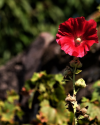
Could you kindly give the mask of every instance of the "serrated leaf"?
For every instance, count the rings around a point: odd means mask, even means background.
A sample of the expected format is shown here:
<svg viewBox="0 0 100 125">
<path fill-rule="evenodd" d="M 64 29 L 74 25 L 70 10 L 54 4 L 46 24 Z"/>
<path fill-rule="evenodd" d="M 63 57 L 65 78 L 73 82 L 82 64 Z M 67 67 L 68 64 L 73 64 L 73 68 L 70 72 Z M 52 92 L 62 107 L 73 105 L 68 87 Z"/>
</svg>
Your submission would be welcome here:
<svg viewBox="0 0 100 125">
<path fill-rule="evenodd" d="M 1 121 L 6 122 L 12 122 L 13 118 L 14 118 L 14 114 L 13 114 L 9 112 L 10 113 L 2 113 Z"/>
<path fill-rule="evenodd" d="M 82 116 L 79 116 L 78 120 L 79 118 L 79 120 L 84 119 L 84 116 L 80 115 Z"/>
<path fill-rule="evenodd" d="M 46 90 L 46 89 L 44 84 L 40 84 L 39 87 L 39 91 L 41 92 L 45 92 Z"/>
<path fill-rule="evenodd" d="M 76 74 L 78 74 L 83 71 L 78 69 L 77 69 L 75 73 Z"/>
<path fill-rule="evenodd" d="M 87 114 L 88 113 L 90 118 L 94 119 L 96 116 L 97 118 L 100 122 L 100 116 L 99 118 L 100 114 L 100 108 L 97 106 L 91 103 L 89 103 L 88 106 L 89 106 L 88 110 Z"/>
<path fill-rule="evenodd" d="M 55 76 L 55 80 L 62 84 L 63 84 L 65 83 L 61 81 L 63 81 L 63 75 L 61 74 L 56 74 Z"/>
<path fill-rule="evenodd" d="M 83 107 L 88 106 L 87 114 L 89 114 L 90 119 L 95 119 L 96 116 L 97 118 L 100 122 L 100 116 L 99 118 L 100 114 L 100 107 L 99 107 L 94 104 L 90 102 L 86 102 L 82 104 L 85 106 Z"/>
<path fill-rule="evenodd" d="M 49 105 L 49 101 L 47 100 L 43 100 L 40 104 L 41 108 L 43 106 L 48 106 Z"/>
<path fill-rule="evenodd" d="M 47 123 L 52 124 L 57 124 L 61 125 L 66 123 L 66 125 L 67 125 L 67 119 L 69 114 L 67 110 L 66 111 L 65 102 L 64 101 L 60 101 L 57 106 L 57 108 L 55 108 L 51 107 L 48 101 L 46 100 L 42 102 L 41 105 L 40 112 L 42 112 L 46 118 L 47 119 Z"/>
<path fill-rule="evenodd" d="M 64 83 L 71 80 L 68 79 L 63 79 L 62 83 L 63 81 Z"/>
<path fill-rule="evenodd" d="M 17 95 L 13 96 L 8 96 L 7 100 L 12 103 L 14 102 L 14 101 L 19 99 L 19 96 Z"/>
<path fill-rule="evenodd" d="M 34 82 L 41 78 L 42 76 L 46 75 L 46 74 L 45 70 L 44 72 L 36 73 L 34 73 L 31 79 L 32 82 Z"/>
<path fill-rule="evenodd" d="M 0 106 L 4 107 L 2 106 L 4 106 L 4 102 L 2 101 L 0 101 Z"/>
<path fill-rule="evenodd" d="M 99 98 L 100 94 L 100 80 L 96 81 L 93 85 L 93 88 L 94 90 L 92 94 L 92 100 L 98 100 L 100 104 L 100 96 Z"/>
<path fill-rule="evenodd" d="M 49 79 L 47 83 L 50 88 L 53 89 L 53 87 L 56 82 L 54 79 L 50 79 L 50 81 Z"/>
<path fill-rule="evenodd" d="M 59 84 L 58 85 L 57 89 L 56 87 L 55 90 L 55 94 L 58 100 L 64 100 L 66 96 L 65 94 L 64 87 Z"/>
<path fill-rule="evenodd" d="M 29 80 L 25 82 L 25 86 L 24 86 L 27 92 L 28 91 L 31 89 L 30 85 L 30 81 Z"/>
<path fill-rule="evenodd" d="M 93 88 L 98 89 L 96 88 L 100 88 L 100 80 L 96 81 L 93 85 Z"/>
<path fill-rule="evenodd" d="M 22 118 L 22 117 L 24 114 L 25 113 L 21 110 L 22 111 L 17 111 L 16 114 L 21 120 Z"/>
<path fill-rule="evenodd" d="M 85 98 L 87 97 L 82 97 L 82 102 L 89 102 L 89 99 Z"/>
</svg>

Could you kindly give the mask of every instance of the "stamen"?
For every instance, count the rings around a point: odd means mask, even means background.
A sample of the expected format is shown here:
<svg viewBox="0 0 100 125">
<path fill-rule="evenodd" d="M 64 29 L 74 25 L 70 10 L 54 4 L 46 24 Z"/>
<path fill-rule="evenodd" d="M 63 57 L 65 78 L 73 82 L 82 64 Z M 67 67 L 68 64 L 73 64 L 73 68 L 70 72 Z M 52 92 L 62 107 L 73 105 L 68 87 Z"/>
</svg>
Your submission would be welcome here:
<svg viewBox="0 0 100 125">
<path fill-rule="evenodd" d="M 82 41 L 83 40 L 79 37 L 78 36 L 75 40 L 75 45 L 76 47 L 80 45 Z"/>
<path fill-rule="evenodd" d="M 76 40 L 77 42 L 81 42 L 81 38 L 77 38 Z"/>
</svg>

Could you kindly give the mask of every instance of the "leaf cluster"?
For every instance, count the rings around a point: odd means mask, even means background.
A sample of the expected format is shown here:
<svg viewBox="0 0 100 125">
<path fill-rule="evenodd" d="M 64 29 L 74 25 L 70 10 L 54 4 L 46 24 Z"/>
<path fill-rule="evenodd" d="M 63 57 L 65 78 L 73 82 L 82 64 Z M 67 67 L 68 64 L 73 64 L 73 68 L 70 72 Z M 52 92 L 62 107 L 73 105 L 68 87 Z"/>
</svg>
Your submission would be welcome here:
<svg viewBox="0 0 100 125">
<path fill-rule="evenodd" d="M 63 78 L 64 77 L 60 74 L 52 75 L 47 75 L 46 72 L 42 72 L 38 73 L 34 73 L 32 77 L 29 81 L 26 82 L 25 86 L 24 86 L 26 91 L 29 93 L 31 101 L 30 100 L 29 106 L 33 105 L 31 104 L 34 97 L 34 94 L 38 91 L 39 94 L 38 99 L 40 104 L 40 108 L 39 113 L 37 116 L 37 119 L 42 123 L 46 123 L 52 125 L 58 125 L 56 124 L 63 125 L 67 125 L 67 122 L 71 120 L 68 118 L 70 114 L 66 109 L 64 99 L 65 101 L 65 91 L 63 85 L 66 82 L 62 82 Z M 29 90 L 32 88 L 33 91 Z"/>
<path fill-rule="evenodd" d="M 8 91 L 7 94 L 7 99 L 4 101 L 0 100 L 0 122 L 4 125 L 9 124 L 13 125 L 17 125 L 19 123 L 15 122 L 15 116 L 17 116 L 20 120 L 22 118 L 23 112 L 18 104 L 18 101 L 19 97 L 13 89 L 12 91 Z"/>
<path fill-rule="evenodd" d="M 83 97 L 81 106 L 85 106 L 88 105 L 88 109 L 87 113 L 89 114 L 89 122 L 88 120 L 89 125 L 93 125 L 91 124 L 95 125 L 93 124 L 98 125 L 100 125 L 100 116 L 99 118 L 100 114 L 100 80 L 99 80 L 95 82 L 93 86 L 93 91 L 91 100 L 87 99 L 88 98 Z"/>
</svg>

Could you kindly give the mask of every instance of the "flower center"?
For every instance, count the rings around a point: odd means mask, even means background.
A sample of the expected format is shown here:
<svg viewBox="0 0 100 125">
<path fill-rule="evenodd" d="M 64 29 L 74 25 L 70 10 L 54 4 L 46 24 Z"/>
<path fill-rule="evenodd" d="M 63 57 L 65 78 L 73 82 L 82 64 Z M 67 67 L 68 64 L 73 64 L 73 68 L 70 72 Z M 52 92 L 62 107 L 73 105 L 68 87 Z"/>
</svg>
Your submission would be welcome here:
<svg viewBox="0 0 100 125">
<path fill-rule="evenodd" d="M 76 41 L 77 42 L 81 43 L 79 42 L 81 42 L 81 38 L 77 38 Z"/>
<path fill-rule="evenodd" d="M 78 36 L 75 40 L 75 44 L 76 46 L 80 45 L 80 44 L 82 41 L 83 40 L 79 37 Z"/>
</svg>

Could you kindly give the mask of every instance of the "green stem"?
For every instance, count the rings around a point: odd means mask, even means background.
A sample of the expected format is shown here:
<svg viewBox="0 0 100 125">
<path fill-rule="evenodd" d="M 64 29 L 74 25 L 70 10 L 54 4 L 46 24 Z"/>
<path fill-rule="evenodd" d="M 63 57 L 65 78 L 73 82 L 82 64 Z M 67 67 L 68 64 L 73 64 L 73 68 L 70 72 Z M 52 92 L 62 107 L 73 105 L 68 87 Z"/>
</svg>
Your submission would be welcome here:
<svg viewBox="0 0 100 125">
<path fill-rule="evenodd" d="M 73 97 L 74 95 L 76 100 L 76 96 L 75 83 L 75 77 L 76 67 L 73 73 Z M 77 125 L 77 119 L 76 114 L 76 110 L 77 100 L 74 104 L 73 109 L 74 107 L 74 115 L 75 121 L 75 125 Z"/>
</svg>

